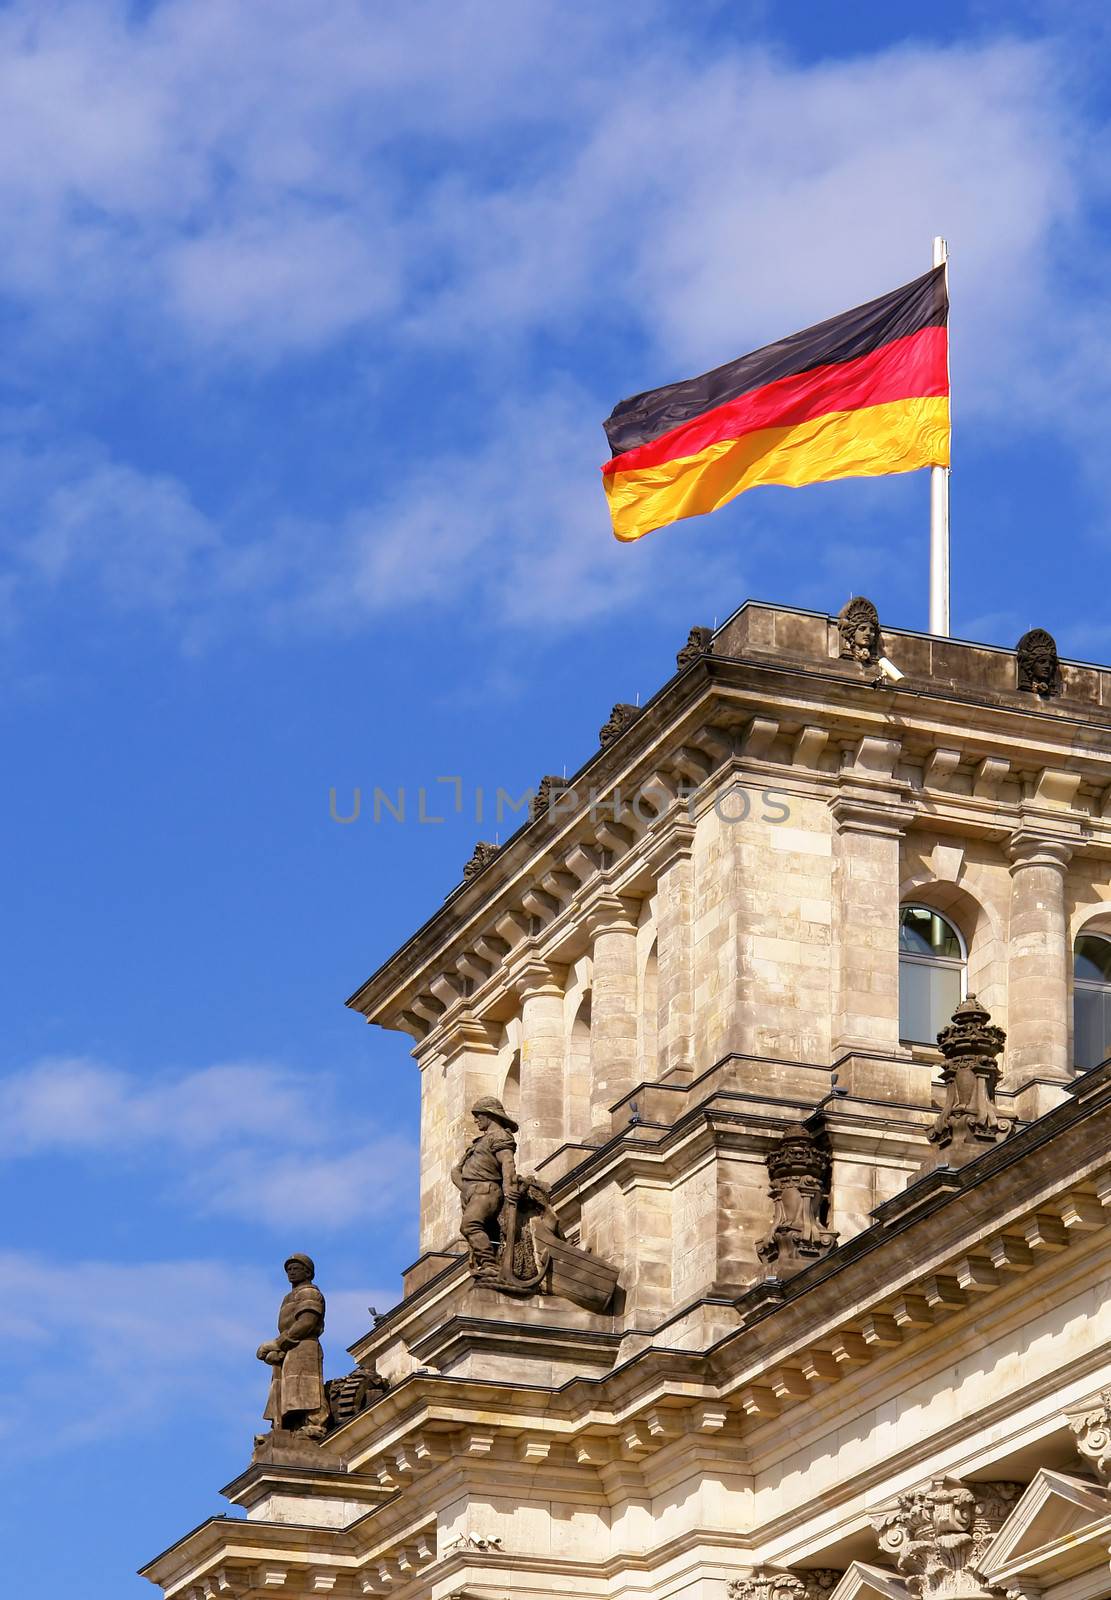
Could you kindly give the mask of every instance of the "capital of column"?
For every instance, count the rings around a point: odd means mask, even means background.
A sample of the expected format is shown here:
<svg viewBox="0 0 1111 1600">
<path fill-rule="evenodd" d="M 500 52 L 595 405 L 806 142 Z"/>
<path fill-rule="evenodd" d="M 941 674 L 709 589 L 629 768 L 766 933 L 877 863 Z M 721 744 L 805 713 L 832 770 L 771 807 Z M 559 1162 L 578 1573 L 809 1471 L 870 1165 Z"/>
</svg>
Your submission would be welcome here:
<svg viewBox="0 0 1111 1600">
<path fill-rule="evenodd" d="M 695 831 L 695 824 L 684 816 L 676 819 L 668 826 L 667 830 L 653 846 L 646 860 L 648 871 L 657 879 L 678 863 L 688 861 L 693 854 Z"/>
<path fill-rule="evenodd" d="M 1072 858 L 1073 845 L 1058 835 L 1049 834 L 1027 826 L 1022 826 L 1009 837 L 1008 852 L 1011 864 L 1010 869 L 1012 876 L 1025 867 L 1038 866 L 1053 867 L 1063 874 Z"/>
<path fill-rule="evenodd" d="M 610 932 L 624 932 L 635 934 L 638 924 L 640 909 L 640 901 L 624 896 L 602 892 L 592 897 L 583 907 L 582 922 L 590 938 L 595 939 L 600 934 Z"/>
<path fill-rule="evenodd" d="M 485 1054 L 497 1055 L 498 1047 L 494 1031 L 489 1025 L 468 1014 L 459 1014 L 432 1030 L 420 1045 L 421 1053 L 435 1053 L 447 1064 L 461 1055 Z"/>
<path fill-rule="evenodd" d="M 915 817 L 915 809 L 893 800 L 883 800 L 878 795 L 841 792 L 829 800 L 830 809 L 838 834 L 856 833 L 884 837 L 900 838 Z"/>
<path fill-rule="evenodd" d="M 562 997 L 565 990 L 566 967 L 557 966 L 535 955 L 531 955 L 512 971 L 507 977 L 507 985 L 521 1002 L 534 997 L 546 995 Z"/>
</svg>

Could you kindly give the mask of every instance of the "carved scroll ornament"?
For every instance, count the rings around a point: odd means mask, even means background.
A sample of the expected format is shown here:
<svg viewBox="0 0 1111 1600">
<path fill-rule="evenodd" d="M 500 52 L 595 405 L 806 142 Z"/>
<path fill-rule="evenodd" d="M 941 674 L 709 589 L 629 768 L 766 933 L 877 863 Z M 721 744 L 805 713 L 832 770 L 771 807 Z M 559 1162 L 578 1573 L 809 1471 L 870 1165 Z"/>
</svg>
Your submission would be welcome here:
<svg viewBox="0 0 1111 1600">
<path fill-rule="evenodd" d="M 895 1504 L 872 1518 L 880 1549 L 892 1556 L 905 1584 L 917 1600 L 986 1600 L 990 1593 L 976 1566 L 1023 1491 L 1023 1485 L 1015 1482 L 978 1483 L 968 1487 L 953 1477 L 937 1477 L 925 1487 L 900 1496 Z"/>
<path fill-rule="evenodd" d="M 827 1254 L 836 1243 L 838 1235 L 828 1227 L 831 1163 L 825 1143 L 805 1128 L 788 1131 L 767 1158 L 774 1213 L 771 1231 L 757 1246 L 757 1255 L 777 1277 L 787 1276 Z"/>
</svg>

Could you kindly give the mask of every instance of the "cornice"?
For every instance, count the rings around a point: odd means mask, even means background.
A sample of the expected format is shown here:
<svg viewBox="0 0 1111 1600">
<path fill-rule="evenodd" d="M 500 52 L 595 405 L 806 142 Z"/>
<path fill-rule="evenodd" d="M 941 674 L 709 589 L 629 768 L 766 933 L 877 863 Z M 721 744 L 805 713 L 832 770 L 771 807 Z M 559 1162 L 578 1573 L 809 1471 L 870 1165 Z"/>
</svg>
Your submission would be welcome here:
<svg viewBox="0 0 1111 1600">
<path fill-rule="evenodd" d="M 620 736 L 567 780 L 568 787 L 591 785 L 602 798 L 619 787 L 628 792 L 658 780 L 662 802 L 673 787 L 667 771 L 682 772 L 683 751 L 718 722 L 735 729 L 732 753 L 722 747 L 699 750 L 702 779 L 727 762 L 786 782 L 798 780 L 798 762 L 822 762 L 841 745 L 865 742 L 900 747 L 905 759 L 923 758 L 931 772 L 915 804 L 937 805 L 941 797 L 974 830 L 991 826 L 991 805 L 1019 747 L 1024 768 L 1036 775 L 1032 790 L 1060 795 L 1062 782 L 1074 792 L 1086 774 L 1101 792 L 1111 793 L 1111 712 L 1083 717 L 1057 705 L 1046 707 L 1016 693 L 1014 705 L 995 697 L 961 695 L 946 685 L 914 685 L 883 696 L 826 663 L 810 668 L 779 658 L 704 656 L 668 682 Z M 406 1009 L 400 993 L 426 963 L 439 961 L 456 940 L 467 940 L 477 918 L 494 918 L 498 903 L 522 895 L 571 844 L 608 827 L 589 817 L 585 799 L 574 816 L 536 817 L 515 833 L 480 877 L 457 891 L 347 1002 L 378 1017 Z M 794 738 L 793 761 L 767 761 L 768 733 L 785 721 L 803 728 Z M 968 761 L 976 794 L 951 796 L 939 785 L 951 782 L 954 768 L 933 755 Z M 620 839 L 622 858 L 675 814 L 674 801 L 653 820 L 636 818 L 632 841 Z M 829 781 L 829 769 L 812 771 L 814 780 Z M 1077 754 L 1077 731 L 1085 748 Z"/>
</svg>

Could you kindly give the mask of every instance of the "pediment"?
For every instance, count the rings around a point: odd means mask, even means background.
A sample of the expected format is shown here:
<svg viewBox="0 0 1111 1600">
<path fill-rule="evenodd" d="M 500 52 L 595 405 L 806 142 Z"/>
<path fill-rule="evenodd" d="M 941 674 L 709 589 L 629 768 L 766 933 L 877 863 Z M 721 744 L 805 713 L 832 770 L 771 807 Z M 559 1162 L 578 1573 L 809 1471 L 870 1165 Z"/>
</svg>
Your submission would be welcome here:
<svg viewBox="0 0 1111 1600">
<path fill-rule="evenodd" d="M 1063 1578 L 1107 1558 L 1100 1540 L 1111 1525 L 1111 1493 L 1096 1482 L 1051 1469 L 1040 1469 L 995 1537 L 977 1567 L 985 1578 L 995 1583 L 1022 1572 Z"/>
<path fill-rule="evenodd" d="M 854 1560 L 846 1570 L 835 1588 L 831 1592 L 827 1600 L 909 1600 L 909 1591 L 893 1569 Z"/>
</svg>

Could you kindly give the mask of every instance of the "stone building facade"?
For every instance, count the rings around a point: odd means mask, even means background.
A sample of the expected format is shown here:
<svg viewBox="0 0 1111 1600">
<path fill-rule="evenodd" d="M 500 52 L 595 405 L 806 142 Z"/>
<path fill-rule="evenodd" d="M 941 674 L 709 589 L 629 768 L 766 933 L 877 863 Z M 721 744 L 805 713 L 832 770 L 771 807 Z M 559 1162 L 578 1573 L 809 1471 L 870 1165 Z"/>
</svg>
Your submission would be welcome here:
<svg viewBox="0 0 1111 1600">
<path fill-rule="evenodd" d="M 402 1300 L 351 1349 L 358 1366 L 323 1441 L 281 1431 L 259 1438 L 250 1466 L 225 1491 L 237 1512 L 206 1522 L 143 1570 L 173 1600 L 321 1595 L 483 1600 L 580 1595 L 635 1600 L 987 1600 L 1097 1600 L 1111 1593 L 1111 1310 L 1105 1304 L 1111 1248 L 1111 1062 L 1099 1062 L 1102 936 L 1111 936 L 1111 671 L 1058 661 L 1048 636 L 1028 634 L 1015 653 L 889 628 L 860 600 L 835 617 L 749 603 L 717 630 L 693 629 L 674 674 L 645 707 L 615 706 L 594 758 L 570 780 L 544 780 L 530 818 L 501 849 L 481 845 L 445 905 L 347 1002 L 371 1022 L 408 1035 L 421 1078 L 420 1257 L 405 1275 Z M 515 1132 L 520 1204 L 507 1185 L 499 1223 L 502 1279 L 477 1274 L 461 1238 L 458 1172 L 476 1102 L 495 1103 Z"/>
</svg>

